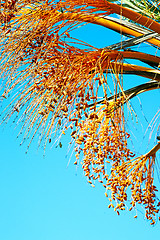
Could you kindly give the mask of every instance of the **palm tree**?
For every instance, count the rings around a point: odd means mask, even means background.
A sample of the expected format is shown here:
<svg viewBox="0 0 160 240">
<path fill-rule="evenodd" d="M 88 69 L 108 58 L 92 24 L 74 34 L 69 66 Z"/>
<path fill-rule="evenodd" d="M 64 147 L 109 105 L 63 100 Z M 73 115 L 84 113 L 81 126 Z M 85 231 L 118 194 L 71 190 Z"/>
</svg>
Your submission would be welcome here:
<svg viewBox="0 0 160 240">
<path fill-rule="evenodd" d="M 113 1 L 89 0 L 85 1 L 79 0 L 73 1 L 69 0 L 49 1 L 24 0 L 20 1 L 13 0 L 1 1 L 1 77 L 3 81 L 1 99 L 7 99 L 10 93 L 14 93 L 14 98 L 4 110 L 2 122 L 6 122 L 13 115 L 22 122 L 21 132 L 24 132 L 24 140 L 28 138 L 32 141 L 35 135 L 40 133 L 40 143 L 44 142 L 44 148 L 49 141 L 50 143 L 53 135 L 58 134 L 57 140 L 67 129 L 71 129 L 72 143 L 74 141 L 77 164 L 82 153 L 82 167 L 89 182 L 94 186 L 93 182 L 97 179 L 106 189 L 105 195 L 109 198 L 110 203 L 108 207 L 113 207 L 117 214 L 126 209 L 129 196 L 131 206 L 129 210 L 135 209 L 139 203 L 145 208 L 145 216 L 154 225 L 156 216 L 159 211 L 160 203 L 156 195 L 157 190 L 154 184 L 154 170 L 156 153 L 160 148 L 160 141 L 146 154 L 136 157 L 127 144 L 131 137 L 126 131 L 125 104 L 132 115 L 134 112 L 130 104 L 131 99 L 141 93 L 159 88 L 160 76 L 159 64 L 160 57 L 144 52 L 141 46 L 143 42 L 152 48 L 160 49 L 160 26 L 159 19 L 160 14 L 158 1 L 141 0 L 131 1 L 133 0 Z M 124 40 L 100 49 L 72 37 L 72 31 L 89 23 L 99 25 L 117 32 L 122 36 L 125 36 Z M 137 75 L 143 77 L 146 82 L 124 91 L 123 83 L 125 74 Z M 133 60 L 139 60 L 140 65 L 128 63 L 128 59 Z M 108 75 L 112 75 L 112 85 L 108 80 Z M 139 45 L 139 51 L 134 50 L 135 45 Z"/>
</svg>

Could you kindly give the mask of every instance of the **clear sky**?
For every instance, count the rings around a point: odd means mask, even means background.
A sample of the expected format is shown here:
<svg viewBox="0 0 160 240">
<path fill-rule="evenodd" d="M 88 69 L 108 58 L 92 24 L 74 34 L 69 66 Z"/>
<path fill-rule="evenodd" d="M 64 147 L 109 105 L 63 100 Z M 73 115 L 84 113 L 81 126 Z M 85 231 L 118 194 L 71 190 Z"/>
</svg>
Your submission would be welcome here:
<svg viewBox="0 0 160 240">
<path fill-rule="evenodd" d="M 37 150 L 37 141 L 33 142 L 27 154 L 25 154 L 26 150 L 26 144 L 20 146 L 20 140 L 16 138 L 18 131 L 10 122 L 4 127 L 0 125 L 0 224 L 0 239 L 3 240 L 93 240 L 101 239 L 105 240 L 126 240 L 139 239 L 144 240 L 155 239 L 159 239 L 160 222 L 152 227 L 144 218 L 143 211 L 138 211 L 138 218 L 134 220 L 134 213 L 128 212 L 124 212 L 119 216 L 111 209 L 108 208 L 108 203 L 104 193 L 104 189 L 98 182 L 93 189 L 87 182 L 80 165 L 77 167 L 73 164 L 75 160 L 74 154 L 70 160 L 71 152 L 67 154 L 69 136 L 63 136 L 62 142 L 64 146 L 61 148 L 49 145 L 43 158 L 43 149 Z M 141 145 L 147 124 L 144 119 L 143 113 L 147 117 L 147 121 L 150 121 L 159 108 L 160 91 L 157 90 L 151 93 L 144 94 L 140 96 L 143 108 L 143 112 L 138 98 L 136 98 L 133 102 L 135 108 L 142 118 L 143 127 L 139 128 L 143 131 L 138 130 L 134 146 L 136 150 L 142 152 L 146 150 L 143 144 Z M 76 37 L 87 41 L 91 44 L 101 47 L 118 42 L 121 39 L 118 35 L 101 27 L 97 27 L 90 25 L 83 29 L 79 29 L 74 33 Z M 135 85 L 147 81 L 143 78 L 128 77 L 128 86 Z M 135 127 L 129 126 L 131 130 L 139 127 L 135 122 Z M 155 134 L 152 140 L 155 140 Z M 160 154 L 157 158 L 160 159 Z"/>
</svg>

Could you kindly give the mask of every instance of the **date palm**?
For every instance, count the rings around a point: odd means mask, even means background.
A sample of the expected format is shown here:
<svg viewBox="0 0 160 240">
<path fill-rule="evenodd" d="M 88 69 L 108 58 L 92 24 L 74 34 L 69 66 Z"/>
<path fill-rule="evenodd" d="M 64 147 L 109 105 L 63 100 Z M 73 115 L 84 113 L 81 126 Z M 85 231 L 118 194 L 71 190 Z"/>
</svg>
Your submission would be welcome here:
<svg viewBox="0 0 160 240">
<path fill-rule="evenodd" d="M 13 114 L 17 121 L 22 123 L 21 132 L 24 132 L 24 140 L 29 138 L 31 143 L 36 134 L 40 133 L 40 143 L 46 145 L 56 133 L 58 140 L 67 129 L 71 129 L 71 138 L 75 145 L 76 165 L 81 158 L 82 167 L 89 182 L 93 187 L 96 179 L 106 188 L 105 194 L 110 200 L 109 207 L 113 207 L 117 214 L 126 209 L 130 197 L 130 210 L 135 209 L 138 204 L 144 205 L 145 215 L 154 225 L 156 216 L 159 211 L 160 203 L 156 195 L 157 190 L 154 184 L 154 172 L 156 152 L 160 149 L 160 141 L 145 155 L 135 156 L 127 144 L 130 139 L 130 134 L 126 131 L 125 104 L 132 115 L 133 110 L 129 103 L 131 99 L 141 93 L 159 88 L 160 76 L 159 64 L 160 57 L 141 51 L 141 44 L 146 43 L 153 48 L 160 49 L 159 1 L 112 1 L 90 0 L 85 1 L 79 0 L 45 1 L 22 1 L 8 0 L 1 3 L 1 52 L 0 56 L 1 64 L 2 91 L 1 99 L 7 99 L 10 93 L 14 93 L 14 98 L 4 110 L 2 122 L 6 122 Z M 117 31 L 121 36 L 125 36 L 125 40 L 100 49 L 72 37 L 72 30 L 90 23 Z M 124 90 L 123 85 L 125 73 L 143 77 L 145 82 L 130 89 Z M 140 65 L 129 63 L 127 59 L 139 60 Z M 112 86 L 109 85 L 108 75 L 112 76 Z M 136 45 L 140 46 L 138 51 L 133 50 Z"/>
</svg>

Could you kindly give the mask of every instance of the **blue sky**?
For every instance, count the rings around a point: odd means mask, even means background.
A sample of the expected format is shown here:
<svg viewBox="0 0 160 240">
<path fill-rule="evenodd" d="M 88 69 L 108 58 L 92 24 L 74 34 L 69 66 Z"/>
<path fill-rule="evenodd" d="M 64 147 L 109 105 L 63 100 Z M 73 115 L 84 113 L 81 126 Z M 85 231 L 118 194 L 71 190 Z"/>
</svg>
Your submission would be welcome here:
<svg viewBox="0 0 160 240">
<path fill-rule="evenodd" d="M 105 239 L 113 240 L 144 239 L 146 240 L 159 238 L 159 223 L 152 227 L 144 218 L 143 211 L 138 211 L 138 218 L 134 220 L 134 213 L 129 212 L 125 212 L 118 216 L 113 210 L 108 208 L 108 203 L 104 193 L 104 189 L 98 182 L 93 189 L 87 182 L 80 165 L 77 167 L 73 164 L 75 160 L 74 154 L 70 160 L 70 153 L 66 156 L 68 147 L 69 137 L 68 135 L 62 137 L 63 148 L 56 148 L 49 145 L 43 158 L 43 149 L 37 150 L 37 143 L 35 139 L 32 144 L 27 154 L 25 154 L 27 145 L 20 146 L 20 140 L 15 137 L 18 135 L 18 129 L 10 123 L 4 127 L 0 125 L 0 144 L 1 148 L 0 161 L 0 239 L 5 240 L 82 240 L 80 239 L 89 240 Z M 142 113 L 141 105 L 138 98 L 134 99 L 133 105 L 142 120 L 142 126 L 134 122 L 137 134 L 134 141 L 134 147 L 138 152 L 142 152 L 146 150 L 146 144 L 148 140 L 143 140 L 143 136 L 147 127 L 147 123 L 142 114 L 144 113 L 149 123 L 159 107 L 160 90 L 156 91 L 139 96 L 143 107 Z M 97 47 L 102 47 L 119 41 L 120 37 L 116 39 L 118 35 L 109 30 L 93 25 L 89 25 L 82 30 L 80 27 L 73 35 L 87 41 Z M 127 77 L 126 87 L 146 82 L 144 78 Z M 132 124 L 128 127 L 134 131 Z M 151 142 L 156 140 L 154 134 Z"/>
</svg>

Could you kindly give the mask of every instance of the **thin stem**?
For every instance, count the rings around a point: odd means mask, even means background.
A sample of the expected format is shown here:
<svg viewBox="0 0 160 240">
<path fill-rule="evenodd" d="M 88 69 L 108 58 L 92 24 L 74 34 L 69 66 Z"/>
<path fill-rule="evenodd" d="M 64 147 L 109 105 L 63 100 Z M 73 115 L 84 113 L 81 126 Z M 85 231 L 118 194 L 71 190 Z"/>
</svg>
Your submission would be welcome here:
<svg viewBox="0 0 160 240">
<path fill-rule="evenodd" d="M 118 97 L 122 97 L 120 96 L 125 95 L 127 96 L 127 101 L 131 99 L 141 93 L 148 91 L 154 90 L 160 88 L 160 83 L 156 81 L 150 81 L 150 82 L 143 84 L 137 86 L 126 90 L 125 90 L 122 95 L 122 93 L 122 92 L 115 95 L 115 94 L 107 98 L 108 102 L 109 101 L 115 98 L 116 96 L 116 100 Z M 104 102 L 104 98 L 102 99 L 95 104 L 102 104 Z M 91 107 L 96 103 L 92 104 L 94 103 L 90 104 L 89 103 L 88 107 Z M 126 104 L 126 101 L 125 102 Z"/>
<path fill-rule="evenodd" d="M 147 154 L 144 155 L 148 157 L 155 155 L 156 153 L 160 148 L 160 140 L 157 145 L 152 148 Z"/>
</svg>

